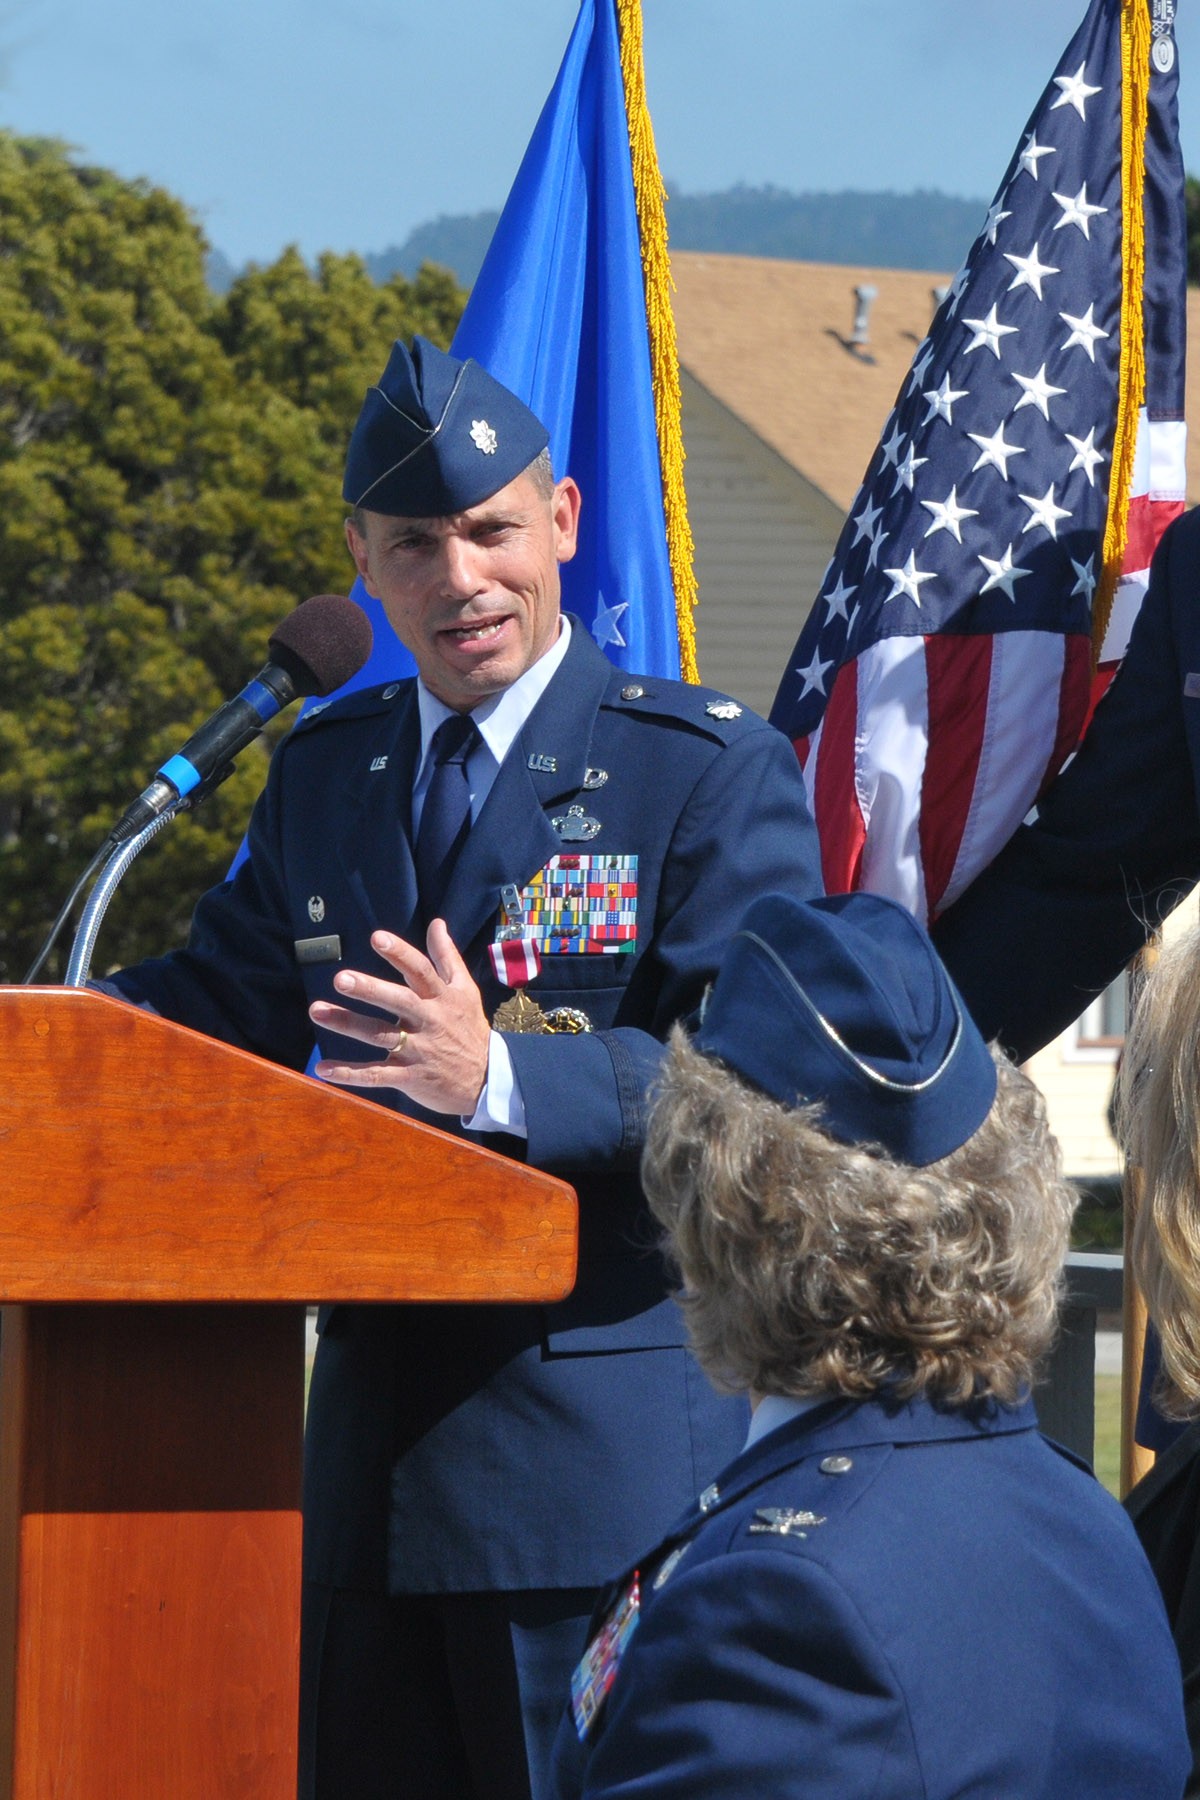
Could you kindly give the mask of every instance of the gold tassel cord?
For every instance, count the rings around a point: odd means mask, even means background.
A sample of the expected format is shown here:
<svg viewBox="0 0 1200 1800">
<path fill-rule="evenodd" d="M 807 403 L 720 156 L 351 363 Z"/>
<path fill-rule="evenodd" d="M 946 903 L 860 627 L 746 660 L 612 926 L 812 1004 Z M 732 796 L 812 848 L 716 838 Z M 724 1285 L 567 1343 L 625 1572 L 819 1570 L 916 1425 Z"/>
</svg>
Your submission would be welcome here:
<svg viewBox="0 0 1200 1800">
<path fill-rule="evenodd" d="M 1145 147 L 1148 119 L 1151 35 L 1148 0 L 1123 0 L 1121 23 L 1122 69 L 1122 197 L 1123 251 L 1118 405 L 1101 574 L 1092 606 L 1092 669 L 1098 664 L 1126 549 L 1128 516 L 1140 410 L 1145 398 L 1145 356 L 1143 310 L 1145 255 L 1144 207 Z"/>
<path fill-rule="evenodd" d="M 698 597 L 694 563 L 694 544 L 686 501 L 678 355 L 672 304 L 664 188 L 646 99 L 640 0 L 617 0 L 620 51 L 643 270 L 652 378 L 668 552 L 675 597 L 681 673 L 686 681 L 698 683 L 694 615 Z"/>
</svg>

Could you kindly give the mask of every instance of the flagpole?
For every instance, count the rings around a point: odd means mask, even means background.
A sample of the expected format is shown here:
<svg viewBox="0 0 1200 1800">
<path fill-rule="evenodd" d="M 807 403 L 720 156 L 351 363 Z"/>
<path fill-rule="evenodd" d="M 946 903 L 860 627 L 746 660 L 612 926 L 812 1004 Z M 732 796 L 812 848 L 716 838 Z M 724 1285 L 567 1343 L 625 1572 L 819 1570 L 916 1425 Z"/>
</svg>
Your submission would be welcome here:
<svg viewBox="0 0 1200 1800">
<path fill-rule="evenodd" d="M 1120 357 L 1116 421 L 1101 574 L 1092 605 L 1092 662 L 1094 671 L 1099 662 L 1126 550 L 1129 501 L 1133 478 L 1140 411 L 1145 399 L 1146 375 L 1144 321 L 1145 239 L 1144 206 L 1146 132 L 1148 127 L 1151 32 L 1147 0 L 1122 0 L 1121 33 L 1122 83 L 1121 193 L 1123 210 Z"/>
<path fill-rule="evenodd" d="M 621 68 L 625 94 L 635 199 L 639 227 L 668 554 L 675 596 L 681 676 L 688 682 L 699 682 L 693 613 L 699 598 L 694 566 L 694 541 L 688 514 L 684 477 L 685 452 L 682 433 L 682 407 L 676 329 L 673 315 L 664 186 L 659 167 L 645 89 L 641 0 L 617 0 Z"/>
</svg>

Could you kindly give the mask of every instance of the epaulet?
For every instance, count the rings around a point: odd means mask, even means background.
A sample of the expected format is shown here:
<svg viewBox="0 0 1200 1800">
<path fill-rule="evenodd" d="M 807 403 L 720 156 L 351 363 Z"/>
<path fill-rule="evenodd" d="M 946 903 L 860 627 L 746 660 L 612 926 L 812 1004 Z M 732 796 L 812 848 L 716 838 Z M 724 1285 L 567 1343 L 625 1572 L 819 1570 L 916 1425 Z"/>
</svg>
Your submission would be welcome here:
<svg viewBox="0 0 1200 1800">
<path fill-rule="evenodd" d="M 616 671 L 614 679 L 610 682 L 603 704 L 613 710 L 678 722 L 705 733 L 720 742 L 727 743 L 751 730 L 761 728 L 765 723 L 757 713 L 726 694 L 705 687 L 659 677 L 639 676 Z"/>
<path fill-rule="evenodd" d="M 318 701 L 307 708 L 292 728 L 293 732 L 306 732 L 315 726 L 343 722 L 388 712 L 412 684 L 410 680 L 402 680 L 357 690 L 340 698 Z"/>
</svg>

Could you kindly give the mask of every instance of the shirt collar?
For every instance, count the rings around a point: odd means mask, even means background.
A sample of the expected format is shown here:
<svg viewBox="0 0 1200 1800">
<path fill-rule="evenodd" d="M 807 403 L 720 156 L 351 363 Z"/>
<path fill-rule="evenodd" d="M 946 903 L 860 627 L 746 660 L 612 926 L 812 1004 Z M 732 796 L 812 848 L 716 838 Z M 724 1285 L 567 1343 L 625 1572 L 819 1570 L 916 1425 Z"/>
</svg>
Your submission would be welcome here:
<svg viewBox="0 0 1200 1800">
<path fill-rule="evenodd" d="M 570 642 L 571 626 L 569 618 L 562 613 L 559 633 L 554 644 L 509 687 L 483 701 L 472 711 L 471 716 L 496 764 L 500 765 L 564 659 Z M 418 782 L 423 774 L 433 734 L 453 710 L 432 694 L 418 676 L 417 687 L 421 740 Z"/>
<path fill-rule="evenodd" d="M 762 1438 L 810 1410 L 824 1403 L 830 1396 L 822 1395 L 796 1397 L 777 1395 L 765 1395 L 758 1403 L 753 1413 L 744 1449 L 748 1449 Z"/>
</svg>

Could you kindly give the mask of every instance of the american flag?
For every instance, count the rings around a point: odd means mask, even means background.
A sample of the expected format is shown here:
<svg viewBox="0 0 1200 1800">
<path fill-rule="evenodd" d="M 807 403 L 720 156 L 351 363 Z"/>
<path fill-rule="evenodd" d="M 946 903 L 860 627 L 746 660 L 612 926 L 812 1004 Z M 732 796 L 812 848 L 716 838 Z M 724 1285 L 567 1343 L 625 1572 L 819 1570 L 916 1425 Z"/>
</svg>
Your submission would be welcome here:
<svg viewBox="0 0 1200 1800">
<path fill-rule="evenodd" d="M 1177 138 L 1173 0 L 1093 0 L 1020 140 L 982 229 L 941 305 L 895 402 L 770 715 L 793 740 L 806 774 L 829 891 L 865 887 L 895 896 L 926 920 L 952 901 L 997 852 L 1079 741 L 1093 696 L 1093 664 L 1109 675 L 1124 651 L 1158 537 L 1184 506 L 1185 185 Z"/>
</svg>

